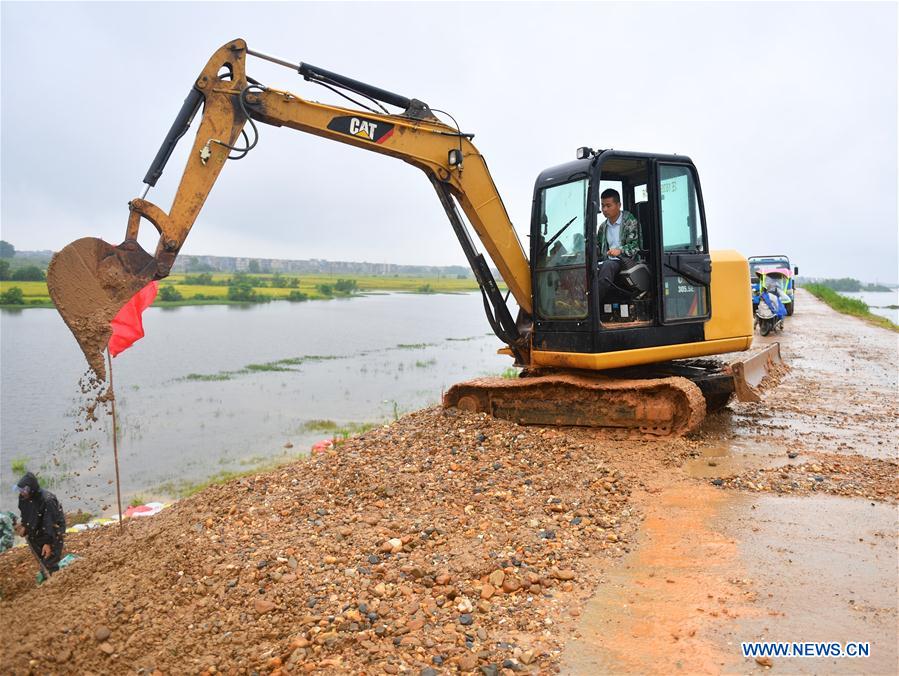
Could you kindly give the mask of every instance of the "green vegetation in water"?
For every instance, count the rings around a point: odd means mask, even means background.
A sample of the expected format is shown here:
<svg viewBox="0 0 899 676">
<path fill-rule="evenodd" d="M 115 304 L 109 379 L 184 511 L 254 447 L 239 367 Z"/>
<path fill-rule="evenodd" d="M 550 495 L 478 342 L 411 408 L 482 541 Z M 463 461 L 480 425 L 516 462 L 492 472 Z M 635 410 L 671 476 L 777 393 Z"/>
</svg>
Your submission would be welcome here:
<svg viewBox="0 0 899 676">
<path fill-rule="evenodd" d="M 14 475 L 20 477 L 26 473 L 27 469 L 27 458 L 19 457 L 11 460 L 10 465 L 12 471 Z"/>
<path fill-rule="evenodd" d="M 870 312 L 868 305 L 861 300 L 844 296 L 821 284 L 804 284 L 805 289 L 840 313 L 858 317 L 877 326 L 899 332 L 899 326 L 888 319 Z"/>
<path fill-rule="evenodd" d="M 436 344 L 432 343 L 417 343 L 413 344 L 399 344 L 395 347 L 398 349 L 409 350 L 424 349 L 424 348 L 436 346 Z"/>
<path fill-rule="evenodd" d="M 230 380 L 232 376 L 230 372 L 221 372 L 214 374 L 204 374 L 192 373 L 179 379 L 179 380 L 209 382 L 207 381 L 223 381 Z"/>
<path fill-rule="evenodd" d="M 835 291 L 846 292 L 887 292 L 892 290 L 889 287 L 875 283 L 871 283 L 865 284 L 854 278 L 840 278 L 836 279 L 828 278 L 813 284 L 803 285 L 806 289 L 809 286 L 823 286 Z"/>
<path fill-rule="evenodd" d="M 230 380 L 235 376 L 261 372 L 293 372 L 297 371 L 293 366 L 298 366 L 306 362 L 314 362 L 347 358 L 345 356 L 331 355 L 305 355 L 300 357 L 289 358 L 258 364 L 248 364 L 243 369 L 236 371 L 222 371 L 212 374 L 202 374 L 192 373 L 176 380 L 185 381 L 221 381 Z"/>
<path fill-rule="evenodd" d="M 437 364 L 437 360 L 434 358 L 427 360 L 418 360 L 414 363 L 416 368 L 428 368 Z"/>
<path fill-rule="evenodd" d="M 450 337 L 445 339 L 446 341 L 459 342 L 466 342 L 479 339 L 481 336 L 470 336 L 472 337 L 458 338 L 454 338 Z M 485 334 L 488 335 L 493 335 L 491 334 Z"/>
<path fill-rule="evenodd" d="M 250 364 L 245 367 L 245 371 L 262 372 L 284 372 L 295 371 L 296 369 L 289 368 L 285 363 L 275 361 L 277 362 L 271 362 L 260 364 Z"/>
<path fill-rule="evenodd" d="M 146 504 L 147 500 L 143 495 L 138 494 L 138 495 L 133 496 L 129 502 L 129 507 L 135 507 L 140 506 Z"/>
<path fill-rule="evenodd" d="M 363 433 L 378 426 L 376 423 L 367 423 L 351 422 L 342 424 L 332 420 L 315 419 L 315 420 L 306 421 L 300 428 L 300 432 L 312 432 L 328 434 L 333 438 L 339 438 L 346 439 L 354 435 Z"/>
</svg>

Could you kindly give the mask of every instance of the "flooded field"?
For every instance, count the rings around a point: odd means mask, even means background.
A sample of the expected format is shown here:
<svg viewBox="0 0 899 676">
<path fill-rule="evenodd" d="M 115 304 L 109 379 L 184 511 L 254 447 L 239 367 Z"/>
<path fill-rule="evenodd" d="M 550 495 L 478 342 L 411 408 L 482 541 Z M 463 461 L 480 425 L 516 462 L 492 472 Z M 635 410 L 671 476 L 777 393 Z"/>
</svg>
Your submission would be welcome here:
<svg viewBox="0 0 899 676">
<path fill-rule="evenodd" d="M 899 289 L 893 289 L 892 291 L 886 292 L 841 292 L 841 295 L 860 300 L 866 303 L 869 307 L 872 313 L 888 318 L 895 323 L 899 323 Z"/>
<path fill-rule="evenodd" d="M 145 317 L 146 337 L 114 360 L 123 501 L 174 497 L 196 482 L 307 452 L 313 442 L 390 421 L 409 411 L 437 403 L 443 391 L 460 379 L 500 374 L 512 364 L 509 358 L 495 354 L 501 344 L 489 331 L 479 294 L 441 295 L 384 294 L 326 302 L 240 306 L 205 306 L 147 310 Z M 2 314 L 2 421 L 0 440 L 2 486 L 11 484 L 24 467 L 41 473 L 69 511 L 80 508 L 96 513 L 110 511 L 115 501 L 109 417 L 104 415 L 91 431 L 75 432 L 81 400 L 77 382 L 87 367 L 76 343 L 55 311 L 35 309 Z M 3 490 L 0 508 L 13 508 L 13 492 Z"/>
</svg>

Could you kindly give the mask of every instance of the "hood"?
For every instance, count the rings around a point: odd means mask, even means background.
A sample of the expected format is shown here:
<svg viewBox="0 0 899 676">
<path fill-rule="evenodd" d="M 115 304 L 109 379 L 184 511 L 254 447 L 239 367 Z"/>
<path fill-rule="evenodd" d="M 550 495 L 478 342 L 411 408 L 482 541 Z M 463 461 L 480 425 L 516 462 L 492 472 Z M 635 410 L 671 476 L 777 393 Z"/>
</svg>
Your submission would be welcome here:
<svg viewBox="0 0 899 676">
<path fill-rule="evenodd" d="M 31 496 L 35 496 L 39 494 L 40 488 L 37 478 L 33 473 L 27 472 L 19 481 L 17 484 L 18 487 L 28 487 L 30 491 Z"/>
</svg>

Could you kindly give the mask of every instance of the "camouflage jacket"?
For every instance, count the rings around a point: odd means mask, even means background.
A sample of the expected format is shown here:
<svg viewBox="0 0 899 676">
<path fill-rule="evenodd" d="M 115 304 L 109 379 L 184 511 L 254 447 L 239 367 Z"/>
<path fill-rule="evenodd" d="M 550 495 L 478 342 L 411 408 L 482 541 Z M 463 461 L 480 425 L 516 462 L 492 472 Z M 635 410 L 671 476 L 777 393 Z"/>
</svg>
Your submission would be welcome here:
<svg viewBox="0 0 899 676">
<path fill-rule="evenodd" d="M 621 255 L 628 258 L 635 257 L 641 247 L 641 228 L 637 219 L 629 212 L 622 210 L 621 215 L 620 241 Z M 606 237 L 608 225 L 609 225 L 607 218 L 599 227 L 597 234 L 597 241 L 599 248 L 599 254 L 600 260 L 605 260 L 607 257 L 608 246 Z"/>
<path fill-rule="evenodd" d="M 12 547 L 14 542 L 14 524 L 16 520 L 15 516 L 10 512 L 0 512 L 0 552 L 6 551 Z"/>
</svg>

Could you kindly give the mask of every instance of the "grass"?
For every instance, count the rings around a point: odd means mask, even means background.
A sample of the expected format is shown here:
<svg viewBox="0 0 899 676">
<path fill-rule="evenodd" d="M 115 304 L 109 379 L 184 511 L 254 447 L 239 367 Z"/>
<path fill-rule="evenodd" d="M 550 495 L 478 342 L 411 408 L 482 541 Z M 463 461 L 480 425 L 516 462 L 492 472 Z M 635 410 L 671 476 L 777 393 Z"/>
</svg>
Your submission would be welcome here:
<svg viewBox="0 0 899 676">
<path fill-rule="evenodd" d="M 378 426 L 376 423 L 361 423 L 353 422 L 342 424 L 335 422 L 337 421 L 316 419 L 305 422 L 300 428 L 300 432 L 314 432 L 327 434 L 336 439 L 346 439 L 350 436 L 363 433 Z"/>
<path fill-rule="evenodd" d="M 868 305 L 861 300 L 844 296 L 823 285 L 811 283 L 805 284 L 801 287 L 808 291 L 832 308 L 841 313 L 858 317 L 870 323 L 899 333 L 899 326 L 886 318 L 870 312 Z"/>
<path fill-rule="evenodd" d="M 20 477 L 26 473 L 27 469 L 27 458 L 18 457 L 11 460 L 10 465 L 12 472 Z"/>
</svg>

